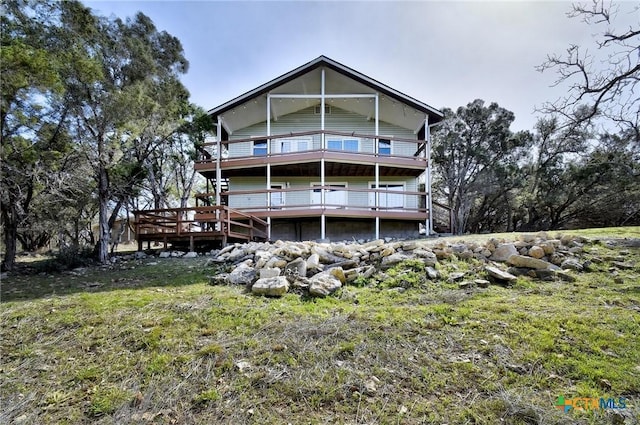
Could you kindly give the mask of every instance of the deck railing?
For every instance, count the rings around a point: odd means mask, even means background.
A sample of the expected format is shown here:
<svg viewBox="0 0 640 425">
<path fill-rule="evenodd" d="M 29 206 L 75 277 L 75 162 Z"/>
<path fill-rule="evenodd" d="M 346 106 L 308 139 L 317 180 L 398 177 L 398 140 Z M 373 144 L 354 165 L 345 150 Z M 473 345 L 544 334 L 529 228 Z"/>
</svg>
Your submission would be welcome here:
<svg viewBox="0 0 640 425">
<path fill-rule="evenodd" d="M 425 140 L 388 136 L 326 130 L 318 130 L 314 131 L 295 132 L 265 136 L 243 138 L 206 143 L 199 148 L 199 156 L 198 163 L 215 163 L 217 156 L 218 142 L 221 146 L 221 161 L 223 162 L 235 159 L 240 159 L 252 157 L 270 157 L 311 152 L 343 152 L 347 154 L 364 154 L 387 158 L 411 158 L 426 161 L 425 148 L 427 143 Z M 338 137 L 344 140 L 351 138 L 358 141 L 356 150 L 345 145 L 340 148 L 332 147 L 329 142 L 332 137 Z M 238 144 L 252 144 L 244 149 L 235 149 Z M 388 146 L 381 147 L 379 140 L 390 142 Z M 321 143 L 324 134 L 325 144 Z M 302 143 L 305 137 L 308 143 Z M 263 143 L 258 145 L 256 149 L 256 143 Z"/>
<path fill-rule="evenodd" d="M 143 241 L 163 241 L 190 240 L 193 246 L 193 238 L 220 238 L 225 244 L 228 239 L 253 240 L 268 240 L 268 223 L 261 219 L 250 214 L 229 208 L 225 206 L 207 206 L 203 207 L 144 210 L 134 212 L 136 233 L 139 243 Z"/>
</svg>

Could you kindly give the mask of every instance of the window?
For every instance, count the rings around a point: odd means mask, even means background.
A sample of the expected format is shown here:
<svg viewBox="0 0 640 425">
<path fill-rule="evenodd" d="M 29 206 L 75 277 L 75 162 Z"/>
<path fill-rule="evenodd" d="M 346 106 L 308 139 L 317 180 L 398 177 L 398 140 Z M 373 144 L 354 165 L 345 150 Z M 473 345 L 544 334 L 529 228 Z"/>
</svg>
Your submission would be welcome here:
<svg viewBox="0 0 640 425">
<path fill-rule="evenodd" d="M 267 141 L 265 140 L 258 140 L 253 142 L 253 155 L 256 156 L 266 156 L 267 154 Z"/>
<path fill-rule="evenodd" d="M 404 195 L 400 193 L 387 193 L 384 191 L 391 191 L 398 192 L 405 191 L 404 183 L 380 183 L 379 186 L 380 191 L 379 194 L 379 206 L 390 209 L 404 209 Z M 369 206 L 375 206 L 375 192 L 370 192 L 369 197 Z M 370 188 L 375 190 L 375 183 L 370 183 Z"/>
<path fill-rule="evenodd" d="M 330 183 L 328 182 L 324 184 L 333 188 L 325 191 L 325 202 L 326 208 L 343 208 L 347 206 L 347 192 L 344 190 L 340 190 L 340 188 L 347 188 L 347 183 Z M 317 187 L 322 185 L 319 183 L 312 183 L 311 202 L 312 205 L 321 205 L 321 189 Z"/>
<path fill-rule="evenodd" d="M 391 141 L 388 139 L 378 139 L 378 154 L 381 155 L 391 155 Z"/>
<path fill-rule="evenodd" d="M 327 148 L 330 150 L 344 151 L 353 152 L 359 152 L 359 139 L 327 139 Z"/>
<path fill-rule="evenodd" d="M 297 152 L 304 151 L 308 150 L 311 143 L 311 139 L 307 138 L 302 138 L 298 139 L 294 138 L 287 139 L 281 139 L 276 142 L 276 151 L 282 153 Z"/>
<path fill-rule="evenodd" d="M 270 207 L 280 209 L 284 207 L 285 203 L 285 192 L 271 192 L 271 198 Z M 285 189 L 286 185 L 285 183 L 271 183 L 271 189 L 276 190 L 281 190 Z"/>
</svg>

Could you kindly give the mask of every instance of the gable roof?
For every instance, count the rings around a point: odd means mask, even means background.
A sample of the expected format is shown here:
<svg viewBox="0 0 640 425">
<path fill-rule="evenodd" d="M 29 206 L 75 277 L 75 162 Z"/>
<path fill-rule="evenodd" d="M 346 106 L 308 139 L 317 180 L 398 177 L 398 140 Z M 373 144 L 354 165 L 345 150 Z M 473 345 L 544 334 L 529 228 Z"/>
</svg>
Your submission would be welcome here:
<svg viewBox="0 0 640 425">
<path fill-rule="evenodd" d="M 266 94 L 277 92 L 285 86 L 290 90 L 284 89 L 284 93 L 292 93 L 291 89 L 300 94 L 319 94 L 319 78 L 307 81 L 303 84 L 296 84 L 296 80 L 301 80 L 306 76 L 323 67 L 334 72 L 336 81 L 342 79 L 342 86 L 336 86 L 332 92 L 341 91 L 345 93 L 354 92 L 345 88 L 345 82 L 350 79 L 359 89 L 356 93 L 361 94 L 365 90 L 370 93 L 379 92 L 383 99 L 387 97 L 394 105 L 399 104 L 421 113 L 422 117 L 422 124 L 424 124 L 424 114 L 428 114 L 430 124 L 442 121 L 443 115 L 439 110 L 340 63 L 325 56 L 321 56 L 309 62 L 229 101 L 209 110 L 208 113 L 215 121 L 219 115 L 224 118 L 226 113 L 233 111 L 240 106 L 244 105 L 243 114 L 248 115 L 252 112 L 245 109 L 249 101 L 260 107 L 253 113 L 257 115 L 252 119 L 247 116 L 243 124 L 254 124 L 265 119 Z M 298 110 L 319 103 L 318 99 L 304 100 Z M 226 128 L 229 133 L 241 126 L 234 128 L 227 118 Z M 380 118 L 384 120 L 384 112 L 381 102 Z M 409 128 L 409 124 L 405 122 L 399 125 Z M 294 110 L 284 111 L 290 113 Z M 314 83 L 318 87 L 313 87 Z M 258 98 L 262 102 L 257 102 Z M 420 129 L 416 128 L 416 132 Z"/>
</svg>

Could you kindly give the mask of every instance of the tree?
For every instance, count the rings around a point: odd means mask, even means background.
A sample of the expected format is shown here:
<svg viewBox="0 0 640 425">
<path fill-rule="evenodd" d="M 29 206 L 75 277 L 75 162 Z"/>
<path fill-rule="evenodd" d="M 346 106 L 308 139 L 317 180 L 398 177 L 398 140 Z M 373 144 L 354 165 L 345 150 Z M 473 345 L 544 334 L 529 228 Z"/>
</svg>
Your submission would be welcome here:
<svg viewBox="0 0 640 425">
<path fill-rule="evenodd" d="M 572 18 L 581 18 L 585 24 L 592 26 L 594 31 L 599 31 L 599 38 L 595 40 L 595 51 L 578 45 L 571 45 L 564 56 L 553 54 L 539 67 L 539 71 L 554 70 L 558 75 L 556 86 L 568 85 L 567 93 L 555 101 L 545 103 L 540 110 L 546 113 L 556 114 L 562 117 L 564 124 L 569 126 L 590 123 L 601 117 L 612 121 L 623 131 L 632 131 L 636 142 L 640 144 L 640 52 L 640 29 L 637 18 L 640 8 L 636 2 L 624 3 L 617 5 L 601 0 L 593 0 L 589 6 L 575 3 L 568 16 Z M 634 23 L 624 23 L 625 18 Z"/>
<path fill-rule="evenodd" d="M 67 130 L 69 115 L 65 79 L 71 69 L 78 75 L 88 76 L 97 70 L 74 50 L 65 48 L 60 41 L 71 40 L 71 34 L 65 31 L 60 22 L 68 7 L 74 7 L 74 2 L 8 1 L 3 4 L 5 13 L 0 17 L 1 31 L 0 67 L 2 77 L 0 81 L 1 93 L 0 111 L 1 149 L 2 160 L 0 165 L 2 174 L 0 186 L 2 227 L 5 256 L 2 265 L 3 269 L 13 269 L 18 238 L 26 248 L 36 248 L 47 242 L 51 234 L 44 229 L 37 229 L 38 218 L 34 212 L 50 211 L 51 207 L 34 208 L 34 204 L 41 203 L 46 199 L 58 199 L 60 194 L 56 190 L 64 185 L 57 185 L 53 182 L 67 182 L 74 174 L 70 155 L 75 154 Z"/>
<path fill-rule="evenodd" d="M 557 225 L 563 213 L 557 214 L 561 211 L 566 211 L 578 199 L 570 194 L 565 194 L 573 182 L 564 182 L 561 186 L 560 182 L 569 179 L 567 165 L 577 159 L 579 154 L 586 152 L 590 135 L 582 128 L 577 126 L 563 127 L 557 118 L 552 117 L 538 119 L 534 127 L 532 148 L 528 160 L 522 165 L 522 169 L 527 178 L 520 196 L 521 213 L 515 226 L 518 230 L 529 230 L 548 229 Z"/>
<path fill-rule="evenodd" d="M 126 21 L 93 17 L 88 9 L 78 9 L 67 24 L 72 28 L 81 28 L 81 33 L 89 35 L 77 43 L 95 60 L 99 61 L 101 68 L 101 77 L 97 82 L 76 77 L 72 82 L 72 92 L 81 94 L 73 110 L 75 121 L 74 129 L 78 140 L 82 145 L 88 161 L 93 166 L 99 209 L 99 234 L 96 249 L 99 260 L 104 263 L 108 261 L 110 230 L 120 209 L 135 193 L 145 176 L 144 162 L 164 140 L 162 128 L 175 121 L 183 111 L 189 94 L 179 81 L 179 74 L 186 72 L 188 66 L 179 40 L 165 32 L 159 32 L 148 17 L 141 13 Z"/>
<path fill-rule="evenodd" d="M 471 212 L 483 196 L 505 192 L 498 182 L 508 180 L 516 169 L 518 160 L 523 157 L 529 139 L 526 133 L 514 135 L 509 128 L 514 119 L 514 114 L 495 103 L 485 106 L 484 101 L 478 99 L 454 111 L 444 107 L 445 118 L 434 134 L 433 151 L 434 168 L 436 172 L 436 186 L 441 195 L 447 198 L 448 205 L 453 209 L 453 232 L 459 234 L 466 231 Z"/>
</svg>

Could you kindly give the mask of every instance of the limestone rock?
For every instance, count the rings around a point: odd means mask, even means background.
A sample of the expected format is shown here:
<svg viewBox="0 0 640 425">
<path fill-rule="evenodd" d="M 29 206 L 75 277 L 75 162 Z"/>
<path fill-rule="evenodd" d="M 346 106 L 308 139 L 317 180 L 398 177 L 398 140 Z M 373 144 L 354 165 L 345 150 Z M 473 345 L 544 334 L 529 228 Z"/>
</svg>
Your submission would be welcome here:
<svg viewBox="0 0 640 425">
<path fill-rule="evenodd" d="M 329 295 L 337 290 L 343 286 L 339 278 L 328 272 L 323 272 L 314 276 L 309 279 L 309 293 L 314 296 L 323 297 Z"/>
<path fill-rule="evenodd" d="M 501 262 L 505 262 L 512 255 L 519 254 L 514 244 L 507 244 L 503 243 L 498 245 L 495 249 L 492 256 L 490 258 L 491 260 Z"/>
<path fill-rule="evenodd" d="M 449 281 L 451 282 L 455 282 L 460 281 L 463 277 L 464 279 L 465 273 L 463 272 L 454 272 L 449 275 Z"/>
<path fill-rule="evenodd" d="M 221 273 L 210 277 L 209 285 L 225 285 L 229 284 L 229 274 L 227 273 Z"/>
<path fill-rule="evenodd" d="M 307 272 L 317 272 L 322 271 L 322 266 L 320 263 L 320 258 L 318 254 L 316 253 L 312 253 L 306 261 L 307 268 Z"/>
<path fill-rule="evenodd" d="M 232 271 L 229 275 L 229 283 L 237 285 L 251 285 L 256 279 L 257 274 L 256 270 L 245 263 L 242 263 Z"/>
<path fill-rule="evenodd" d="M 528 255 L 533 258 L 540 259 L 541 259 L 545 256 L 545 252 L 543 248 L 537 245 L 533 245 L 528 251 Z"/>
<path fill-rule="evenodd" d="M 192 258 L 197 258 L 198 256 L 199 255 L 195 252 L 192 251 L 187 253 L 181 258 L 187 258 L 185 259 Z"/>
<path fill-rule="evenodd" d="M 338 279 L 341 283 L 341 284 L 345 284 L 346 282 L 346 277 L 344 271 L 341 267 L 334 267 L 330 269 L 325 272 L 333 276 Z"/>
<path fill-rule="evenodd" d="M 472 282 L 476 285 L 481 288 L 485 288 L 489 287 L 490 283 L 488 280 L 482 279 L 476 279 Z"/>
<path fill-rule="evenodd" d="M 427 266 L 425 270 L 427 277 L 431 280 L 435 280 L 439 278 L 440 277 L 440 273 L 434 268 L 430 266 Z"/>
<path fill-rule="evenodd" d="M 288 291 L 289 287 L 289 283 L 285 276 L 278 276 L 277 277 L 267 278 L 257 280 L 255 284 L 251 288 L 252 293 L 259 295 L 272 296 L 282 296 Z"/>
<path fill-rule="evenodd" d="M 307 264 L 304 258 L 298 257 L 292 261 L 287 264 L 284 269 L 284 276 L 291 282 L 295 281 L 299 277 L 306 277 L 307 271 Z"/>
<path fill-rule="evenodd" d="M 168 251 L 164 251 L 159 254 L 159 258 L 167 258 L 171 257 L 171 252 Z"/>
<path fill-rule="evenodd" d="M 560 266 L 562 269 L 566 269 L 578 271 L 578 272 L 583 271 L 584 267 L 577 259 L 573 258 L 568 258 L 563 261 L 562 262 Z"/>
<path fill-rule="evenodd" d="M 521 255 L 511 255 L 507 260 L 508 263 L 514 266 L 518 267 L 522 267 L 534 269 L 558 269 L 558 267 L 553 264 L 543 260 Z"/>
<path fill-rule="evenodd" d="M 399 253 L 395 253 L 384 257 L 381 262 L 381 266 L 382 270 L 390 268 L 410 258 L 404 254 Z"/>
<path fill-rule="evenodd" d="M 517 279 L 517 277 L 510 273 L 504 271 L 496 267 L 492 266 L 485 266 L 485 270 L 488 274 L 490 276 L 496 279 L 503 281 L 509 282 L 513 281 Z"/>
<path fill-rule="evenodd" d="M 280 276 L 281 272 L 281 269 L 276 267 L 277 268 L 263 268 L 259 270 L 259 278 L 262 279 L 271 278 Z"/>
<path fill-rule="evenodd" d="M 436 265 L 438 261 L 436 255 L 430 250 L 419 248 L 413 250 L 413 255 L 421 259 L 423 263 L 427 266 L 431 266 L 432 267 Z"/>
</svg>

